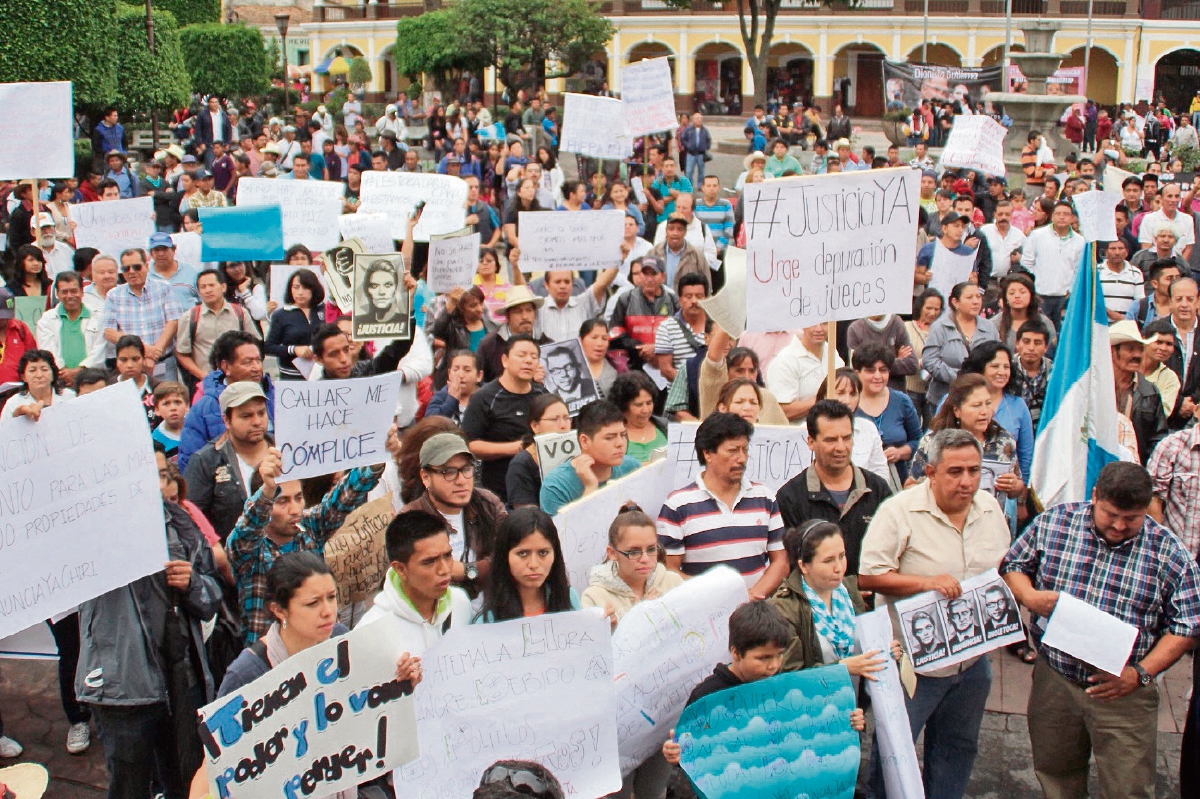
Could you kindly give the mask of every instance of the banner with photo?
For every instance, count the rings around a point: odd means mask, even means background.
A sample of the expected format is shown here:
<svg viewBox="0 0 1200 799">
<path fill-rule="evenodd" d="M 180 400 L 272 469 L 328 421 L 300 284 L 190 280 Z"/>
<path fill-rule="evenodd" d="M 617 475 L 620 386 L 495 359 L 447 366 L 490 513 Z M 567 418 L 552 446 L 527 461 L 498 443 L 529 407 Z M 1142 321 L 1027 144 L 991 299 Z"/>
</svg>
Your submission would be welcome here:
<svg viewBox="0 0 1200 799">
<path fill-rule="evenodd" d="M 411 339 L 409 299 L 404 280 L 406 272 L 403 255 L 399 253 L 382 254 L 356 254 L 354 258 L 354 288 L 353 335 L 354 340 L 387 339 Z"/>
<path fill-rule="evenodd" d="M 564 341 L 545 345 L 541 348 L 541 361 L 546 374 L 543 383 L 547 391 L 560 397 L 567 406 L 571 416 L 576 416 L 582 407 L 600 398 L 599 392 L 583 352 L 580 339 L 572 338 Z"/>
<path fill-rule="evenodd" d="M 987 94 L 1001 90 L 1002 70 L 999 66 L 982 68 L 952 67 L 933 65 L 900 63 L 884 60 L 883 65 L 885 89 L 885 103 L 901 102 L 906 109 L 918 108 L 923 100 L 929 100 L 933 102 L 968 101 L 973 109 L 976 103 L 983 101 L 989 112 Z"/>
</svg>

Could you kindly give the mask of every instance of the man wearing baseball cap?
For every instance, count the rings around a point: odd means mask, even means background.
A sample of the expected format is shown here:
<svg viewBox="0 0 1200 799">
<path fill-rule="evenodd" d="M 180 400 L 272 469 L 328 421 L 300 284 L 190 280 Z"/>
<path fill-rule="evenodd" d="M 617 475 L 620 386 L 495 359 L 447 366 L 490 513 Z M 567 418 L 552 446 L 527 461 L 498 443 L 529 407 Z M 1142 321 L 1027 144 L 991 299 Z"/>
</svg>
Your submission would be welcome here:
<svg viewBox="0 0 1200 799">
<path fill-rule="evenodd" d="M 966 227 L 971 222 L 967 216 L 952 210 L 944 215 L 940 220 L 941 234 L 939 239 L 925 243 L 918 252 L 914 280 L 916 288 L 922 290 L 934 280 L 933 264 L 937 257 L 938 247 L 948 251 L 955 256 L 968 256 L 975 259 L 976 251 L 963 243 Z M 937 277 L 937 285 L 950 286 L 968 279 L 970 274 L 977 268 L 977 264 L 971 270 L 950 280 L 944 280 L 942 275 Z M 955 259 L 947 259 L 948 264 Z"/>
<path fill-rule="evenodd" d="M 1141 365 L 1145 345 L 1154 343 L 1154 339 L 1143 338 L 1133 320 L 1124 320 L 1110 325 L 1109 336 L 1116 394 L 1117 410 L 1131 421 L 1134 429 L 1140 462 L 1144 465 L 1148 462 L 1155 446 L 1167 436 L 1167 421 L 1159 390 L 1141 375 Z"/>
<path fill-rule="evenodd" d="M 8 288 L 0 287 L 0 335 L 3 341 L 3 346 L 0 350 L 0 383 L 16 383 L 22 380 L 18 373 L 18 365 L 21 357 L 26 350 L 37 349 L 38 345 L 33 334 L 24 322 L 16 318 L 15 301 L 14 295 Z M 8 394 L 0 394 L 0 399 L 7 399 Z"/>
<path fill-rule="evenodd" d="M 198 168 L 193 176 L 196 189 L 191 195 L 184 198 L 180 205 L 181 213 L 194 208 L 226 207 L 229 203 L 225 194 L 215 189 L 215 176 L 208 168 Z M 226 157 L 220 143 L 214 143 L 214 151 L 220 149 L 222 158 Z"/>
<path fill-rule="evenodd" d="M 175 257 L 175 244 L 170 234 L 163 232 L 155 232 L 150 236 L 147 247 L 152 260 L 152 265 L 148 278 L 152 280 L 164 281 L 170 286 L 172 294 L 181 307 L 188 311 L 201 301 L 196 286 L 197 271 L 193 266 L 180 264 Z"/>
<path fill-rule="evenodd" d="M 639 368 L 644 363 L 653 363 L 654 355 L 655 333 L 659 324 L 679 311 L 679 303 L 675 294 L 665 288 L 665 270 L 661 259 L 653 255 L 647 255 L 633 260 L 631 267 L 631 278 L 635 284 L 634 288 L 617 297 L 612 313 L 610 332 L 610 347 L 623 350 L 630 355 L 630 368 Z"/>
</svg>

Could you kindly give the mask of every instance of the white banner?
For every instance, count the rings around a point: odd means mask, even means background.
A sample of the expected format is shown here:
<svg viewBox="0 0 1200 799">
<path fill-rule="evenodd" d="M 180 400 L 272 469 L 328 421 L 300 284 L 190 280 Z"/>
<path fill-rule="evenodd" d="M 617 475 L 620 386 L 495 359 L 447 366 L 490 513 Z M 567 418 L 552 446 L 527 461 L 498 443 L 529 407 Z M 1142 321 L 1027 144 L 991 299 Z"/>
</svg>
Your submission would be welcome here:
<svg viewBox="0 0 1200 799">
<path fill-rule="evenodd" d="M 152 197 L 139 197 L 138 198 L 101 202 L 82 203 L 71 206 L 71 218 L 76 223 L 75 234 L 77 247 L 93 247 L 102 253 L 118 257 L 127 248 L 147 248 L 150 235 L 156 231 Z"/>
<path fill-rule="evenodd" d="M 132 382 L 122 382 L 98 392 L 47 407 L 37 423 L 21 417 L 0 422 L 0 469 L 6 473 L 0 494 L 0 639 L 144 577 L 162 571 L 168 558 L 161 495 L 150 433 L 138 393 Z"/>
<path fill-rule="evenodd" d="M 330 796 L 377 777 L 419 757 L 413 684 L 396 680 L 396 662 L 403 653 L 404 623 L 389 614 L 371 624 L 301 651 L 261 677 L 199 710 L 199 726 L 212 798 Z"/>
<path fill-rule="evenodd" d="M 301 381 L 282 381 L 276 386 L 274 419 L 277 445 L 282 455 L 282 480 L 296 480 L 384 462 L 390 458 L 385 449 L 387 433 L 395 414 L 400 376 L 395 372 L 384 375 L 341 380 Z"/>
<path fill-rule="evenodd" d="M 927 288 L 937 290 L 945 298 L 949 298 L 953 287 L 959 283 L 968 281 L 974 268 L 976 257 L 976 250 L 961 254 L 951 251 L 938 240 L 933 240 L 933 256 L 929 267 L 931 275 Z"/>
<path fill-rule="evenodd" d="M 646 465 L 632 473 L 609 483 L 595 492 L 562 508 L 554 518 L 571 584 L 580 594 L 589 586 L 591 569 L 605 560 L 608 527 L 626 502 L 631 500 L 652 518 L 656 518 L 672 486 L 671 464 L 666 460 L 659 460 Z"/>
<path fill-rule="evenodd" d="M 339 230 L 343 240 L 354 238 L 361 239 L 366 252 L 393 252 L 396 246 L 392 238 L 389 219 L 384 213 L 355 213 L 353 214 L 344 214 L 339 217 Z"/>
<path fill-rule="evenodd" d="M 256 206 L 279 205 L 282 212 L 284 247 L 290 247 L 296 244 L 303 244 L 314 252 L 323 251 L 336 245 L 340 241 L 338 221 L 341 214 L 345 185 L 336 181 L 241 178 L 237 188 L 237 206 Z"/>
<path fill-rule="evenodd" d="M 775 491 L 810 465 L 813 456 L 807 444 L 807 429 L 803 426 L 754 425 L 754 433 L 749 445 L 749 456 L 746 466 L 745 478 L 762 484 Z M 672 485 L 674 489 L 686 487 L 695 481 L 702 470 L 696 455 L 694 442 L 698 423 L 670 423 L 668 430 L 667 459 L 673 472 Z"/>
<path fill-rule="evenodd" d="M 890 655 L 892 642 L 895 638 L 888 609 L 882 608 L 856 617 L 855 638 L 858 652 L 881 651 L 884 662 L 883 670 L 875 673 L 876 681 L 864 681 L 871 698 L 887 799 L 924 799 L 924 791 L 899 671 L 896 661 Z"/>
<path fill-rule="evenodd" d="M 919 173 L 907 167 L 787 178 L 745 186 L 745 223 L 748 234 L 746 280 L 747 330 L 757 332 L 792 330 L 822 322 L 855 319 L 871 315 L 911 312 L 918 209 Z"/>
<path fill-rule="evenodd" d="M 478 267 L 481 235 L 477 232 L 467 236 L 457 236 L 445 238 L 432 238 L 429 244 L 427 276 L 427 286 L 436 293 L 448 293 L 459 287 L 466 289 L 471 287 Z"/>
<path fill-rule="evenodd" d="M 676 129 L 677 121 L 670 65 L 666 57 L 637 61 L 621 68 L 621 96 L 630 136 L 639 136 L 653 132 Z"/>
<path fill-rule="evenodd" d="M 170 234 L 175 247 L 175 260 L 182 265 L 192 267 L 198 271 L 204 270 L 201 254 L 202 248 L 201 234 L 194 232 L 182 232 Z"/>
<path fill-rule="evenodd" d="M 1093 190 L 1072 195 L 1071 200 L 1075 207 L 1079 221 L 1080 231 L 1086 241 L 1092 242 L 1099 241 L 1111 242 L 1117 238 L 1115 219 L 1115 207 L 1124 199 L 1120 193 Z"/>
<path fill-rule="evenodd" d="M 560 151 L 576 153 L 585 156 L 602 159 L 623 159 L 633 155 L 632 140 L 627 131 L 624 107 L 621 101 L 613 98 L 567 93 L 565 96 Z"/>
<path fill-rule="evenodd" d="M 5 110 L 0 116 L 0 180 L 17 180 L 39 178 L 66 178 L 75 175 L 73 103 L 73 91 L 71 82 L 0 83 L 0 108 Z"/>
<path fill-rule="evenodd" d="M 371 171 L 363 173 L 360 194 L 361 203 L 359 213 L 383 213 L 389 218 L 392 238 L 401 241 L 405 238 L 408 220 L 418 203 L 425 203 L 422 215 L 414 231 L 414 241 L 429 241 L 431 235 L 452 233 L 465 226 L 465 207 L 468 191 L 466 182 L 454 176 L 437 174 Z"/>
<path fill-rule="evenodd" d="M 717 664 L 729 662 L 728 620 L 733 611 L 748 600 L 746 585 L 740 574 L 726 566 L 717 566 L 667 592 L 661 599 L 639 602 L 621 619 L 612 636 L 616 675 L 617 727 L 622 773 L 626 775 L 659 750 L 674 727 L 692 689 L 711 674 Z"/>
<path fill-rule="evenodd" d="M 906 648 L 911 657 L 915 671 L 922 674 L 962 662 L 1008 644 L 1026 640 L 1017 605 L 1010 591 L 994 568 L 977 576 L 961 581 L 962 595 L 957 599 L 948 599 L 938 591 L 928 591 L 894 603 Z"/>
<path fill-rule="evenodd" d="M 624 235 L 624 212 L 617 210 L 577 212 L 519 212 L 520 248 L 519 268 L 526 273 L 553 270 L 597 270 L 620 267 L 623 262 L 620 246 Z"/>
<path fill-rule="evenodd" d="M 977 114 L 954 116 L 953 125 L 940 159 L 940 166 L 970 169 L 987 175 L 1004 176 L 1006 172 L 1003 151 L 1003 143 L 1008 129 L 989 116 Z"/>
<path fill-rule="evenodd" d="M 421 656 L 425 675 L 416 692 L 418 728 L 423 745 L 420 759 L 393 772 L 396 796 L 430 799 L 470 799 L 486 767 L 501 759 L 533 759 L 548 768 L 575 797 L 601 797 L 621 788 L 617 743 L 613 659 L 609 622 L 596 608 L 488 624 L 456 626 Z"/>
</svg>

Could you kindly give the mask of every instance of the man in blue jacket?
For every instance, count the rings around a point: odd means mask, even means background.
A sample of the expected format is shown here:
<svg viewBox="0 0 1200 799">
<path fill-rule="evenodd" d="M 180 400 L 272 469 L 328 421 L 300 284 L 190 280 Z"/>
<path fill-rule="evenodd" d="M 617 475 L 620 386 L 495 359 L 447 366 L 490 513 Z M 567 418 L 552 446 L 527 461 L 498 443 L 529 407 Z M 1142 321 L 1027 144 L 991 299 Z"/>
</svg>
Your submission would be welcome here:
<svg viewBox="0 0 1200 799">
<path fill-rule="evenodd" d="M 239 330 L 222 333 L 214 343 L 210 358 L 213 369 L 203 380 L 201 387 L 202 395 L 195 400 L 185 419 L 178 450 L 178 465 L 181 472 L 186 470 L 187 462 L 193 454 L 225 432 L 226 428 L 218 400 L 228 384 L 241 381 L 260 383 L 268 400 L 267 409 L 273 429 L 274 387 L 269 376 L 264 375 L 262 342 L 250 334 Z"/>
</svg>

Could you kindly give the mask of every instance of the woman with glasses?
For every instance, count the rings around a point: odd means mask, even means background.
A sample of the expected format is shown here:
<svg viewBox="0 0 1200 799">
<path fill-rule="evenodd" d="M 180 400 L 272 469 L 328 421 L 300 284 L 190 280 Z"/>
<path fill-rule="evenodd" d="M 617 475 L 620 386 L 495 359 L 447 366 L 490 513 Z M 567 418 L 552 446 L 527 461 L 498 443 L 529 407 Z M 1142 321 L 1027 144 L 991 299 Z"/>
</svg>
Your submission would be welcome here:
<svg viewBox="0 0 1200 799">
<path fill-rule="evenodd" d="M 482 607 L 474 623 L 489 623 L 580 609 L 579 597 L 570 585 L 557 530 L 550 516 L 537 507 L 524 507 L 514 511 L 501 522 L 497 532 L 489 575 L 483 593 Z"/>
<path fill-rule="evenodd" d="M 472 795 L 474 799 L 564 799 L 565 794 L 559 781 L 550 771 L 540 764 L 531 761 L 503 760 L 490 765 L 484 772 L 479 786 Z"/>
<path fill-rule="evenodd" d="M 646 515 L 639 507 L 630 503 L 616 517 L 609 528 L 605 562 L 592 568 L 589 586 L 581 596 L 582 607 L 601 607 L 609 615 L 614 626 L 638 602 L 658 598 L 684 581 L 680 573 L 668 570 L 659 560 L 660 548 L 658 544 L 655 520 Z M 611 796 L 627 799 L 632 793 L 641 799 L 661 799 L 664 795 L 670 770 L 661 753 L 657 751 L 624 779 L 621 790 Z"/>
</svg>

